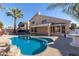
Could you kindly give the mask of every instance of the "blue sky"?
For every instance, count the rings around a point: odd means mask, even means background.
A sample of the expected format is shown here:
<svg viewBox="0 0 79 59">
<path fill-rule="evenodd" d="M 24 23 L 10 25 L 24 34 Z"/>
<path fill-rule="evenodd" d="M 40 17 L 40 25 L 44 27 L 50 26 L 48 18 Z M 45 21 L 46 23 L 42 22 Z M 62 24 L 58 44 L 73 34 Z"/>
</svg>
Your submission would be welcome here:
<svg viewBox="0 0 79 59">
<path fill-rule="evenodd" d="M 32 17 L 33 16 L 34 16 L 36 12 L 41 11 L 39 12 L 43 15 L 47 15 L 48 16 L 61 18 L 65 19 L 70 20 L 75 23 L 78 23 L 73 19 L 71 19 L 73 18 L 69 16 L 62 12 L 61 9 L 56 9 L 48 11 L 46 9 L 48 5 L 47 3 L 15 3 L 17 4 L 13 3 L 7 3 L 2 5 L 6 8 L 7 8 L 7 10 L 1 10 L 0 13 L 0 21 L 2 21 L 4 25 L 4 27 L 11 26 L 13 27 L 13 18 L 9 16 L 6 16 L 6 13 L 8 10 L 8 8 L 16 8 L 21 9 L 24 15 L 24 17 L 20 19 L 17 19 L 17 26 L 19 22 L 22 21 L 27 21 L 31 19 Z"/>
</svg>

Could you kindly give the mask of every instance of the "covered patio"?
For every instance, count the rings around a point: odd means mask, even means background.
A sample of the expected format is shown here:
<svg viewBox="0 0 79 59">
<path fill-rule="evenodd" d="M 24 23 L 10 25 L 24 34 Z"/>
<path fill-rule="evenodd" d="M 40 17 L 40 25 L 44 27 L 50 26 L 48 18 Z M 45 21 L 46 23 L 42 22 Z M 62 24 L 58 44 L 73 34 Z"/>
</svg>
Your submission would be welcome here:
<svg viewBox="0 0 79 59">
<path fill-rule="evenodd" d="M 66 30 L 65 23 L 47 23 L 49 24 L 45 24 L 35 25 L 31 26 L 30 31 L 30 33 L 35 34 L 39 34 L 50 35 L 48 36 L 53 35 L 63 35 L 61 34 L 66 33 Z"/>
</svg>

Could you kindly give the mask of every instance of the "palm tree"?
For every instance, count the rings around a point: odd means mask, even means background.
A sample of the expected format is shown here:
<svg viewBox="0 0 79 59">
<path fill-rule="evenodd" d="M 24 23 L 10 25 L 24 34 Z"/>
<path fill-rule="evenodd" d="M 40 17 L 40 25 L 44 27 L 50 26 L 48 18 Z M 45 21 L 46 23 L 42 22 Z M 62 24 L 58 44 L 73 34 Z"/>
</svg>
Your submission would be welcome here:
<svg viewBox="0 0 79 59">
<path fill-rule="evenodd" d="M 12 8 L 8 10 L 10 11 L 7 12 L 7 16 L 10 16 L 14 18 L 14 28 L 13 33 L 16 34 L 16 21 L 18 18 L 22 18 L 23 16 L 22 12 L 20 12 L 22 11 L 16 8 Z"/>
<path fill-rule="evenodd" d="M 0 29 L 4 28 L 3 27 L 3 24 L 0 20 Z"/>
<path fill-rule="evenodd" d="M 3 26 L 3 24 L 0 20 L 0 35 L 2 35 L 3 34 L 2 30 Z"/>
<path fill-rule="evenodd" d="M 0 29 L 4 28 L 3 27 L 3 24 L 0 20 Z M 0 6 L 0 10 L 1 10 L 5 9 L 1 3 Z"/>
<path fill-rule="evenodd" d="M 51 3 L 53 4 L 49 4 L 47 8 L 47 10 L 52 10 L 56 8 L 62 8 L 62 11 L 69 15 L 70 15 L 78 21 L 79 21 L 79 3 L 53 3 L 55 4 Z"/>
</svg>

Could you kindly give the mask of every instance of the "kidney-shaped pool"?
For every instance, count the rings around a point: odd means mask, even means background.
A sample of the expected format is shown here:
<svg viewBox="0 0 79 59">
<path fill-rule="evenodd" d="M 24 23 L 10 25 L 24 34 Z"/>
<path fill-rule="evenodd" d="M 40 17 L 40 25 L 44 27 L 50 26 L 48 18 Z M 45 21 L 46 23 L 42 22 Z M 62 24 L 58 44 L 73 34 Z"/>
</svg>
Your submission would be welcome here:
<svg viewBox="0 0 79 59">
<path fill-rule="evenodd" d="M 40 39 L 42 38 L 37 38 L 26 36 L 17 36 L 19 37 L 15 37 L 11 38 L 12 41 L 11 42 L 12 44 L 17 46 L 20 50 L 22 54 L 27 55 L 35 55 L 40 53 L 44 51 L 47 47 L 47 42 L 43 40 Z"/>
</svg>

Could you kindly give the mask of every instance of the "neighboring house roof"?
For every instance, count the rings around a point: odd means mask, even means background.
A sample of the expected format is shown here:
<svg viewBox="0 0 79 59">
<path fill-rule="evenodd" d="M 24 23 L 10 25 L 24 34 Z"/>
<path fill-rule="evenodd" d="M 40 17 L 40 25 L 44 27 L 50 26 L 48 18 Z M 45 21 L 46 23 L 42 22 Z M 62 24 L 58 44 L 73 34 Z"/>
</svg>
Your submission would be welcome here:
<svg viewBox="0 0 79 59">
<path fill-rule="evenodd" d="M 13 29 L 13 27 L 11 26 L 7 26 L 6 29 Z"/>
<path fill-rule="evenodd" d="M 21 21 L 18 25 L 19 27 L 23 27 L 24 25 L 23 21 L 22 23 Z"/>
<path fill-rule="evenodd" d="M 25 23 L 27 25 L 29 25 L 28 22 L 23 22 L 23 21 L 19 23 L 18 26 L 20 27 L 24 27 Z"/>
</svg>

